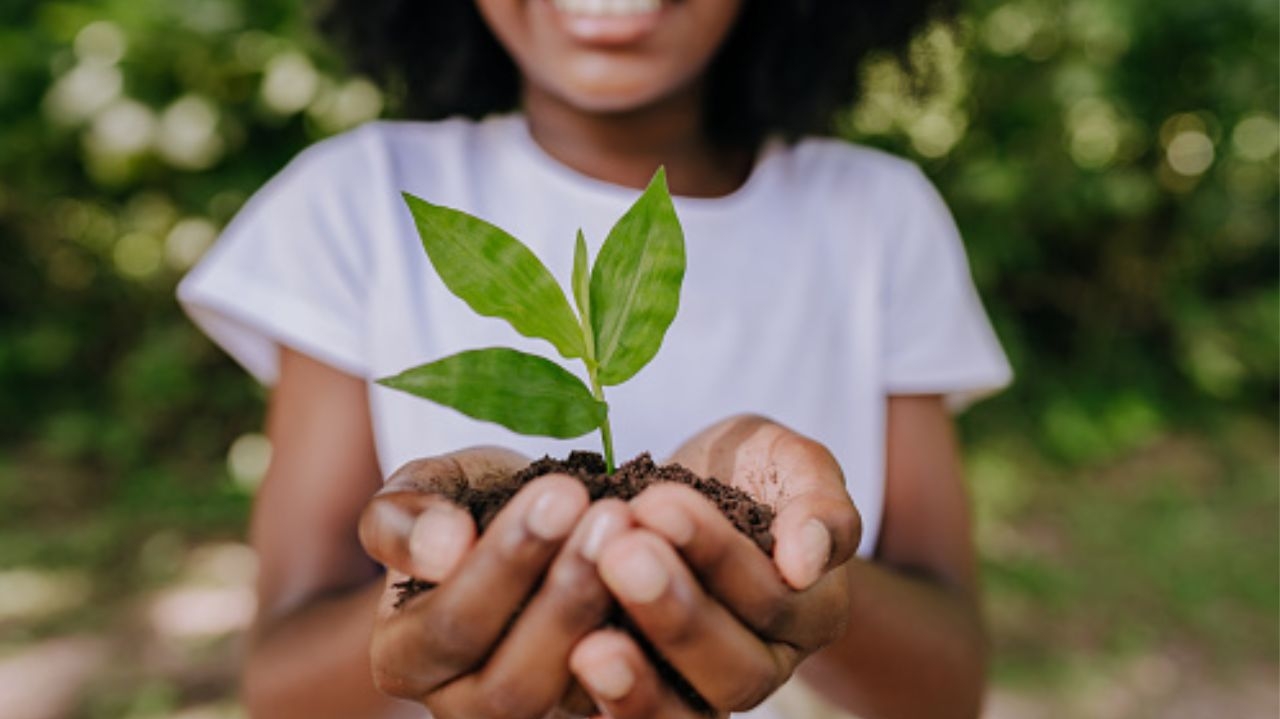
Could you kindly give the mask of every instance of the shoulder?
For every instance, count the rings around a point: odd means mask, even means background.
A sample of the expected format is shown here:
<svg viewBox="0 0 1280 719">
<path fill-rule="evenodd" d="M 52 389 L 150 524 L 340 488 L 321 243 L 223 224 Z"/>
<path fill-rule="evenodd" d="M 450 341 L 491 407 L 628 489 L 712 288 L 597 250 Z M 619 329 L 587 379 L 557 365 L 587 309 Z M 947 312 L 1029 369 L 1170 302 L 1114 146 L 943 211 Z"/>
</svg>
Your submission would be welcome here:
<svg viewBox="0 0 1280 719">
<path fill-rule="evenodd" d="M 251 238 L 238 241 L 247 247 L 264 247 L 267 240 L 283 248 L 282 237 L 305 237 L 312 246 L 329 246 L 335 255 L 354 257 L 372 252 L 373 245 L 394 243 L 405 217 L 399 194 L 403 189 L 457 182 L 459 162 L 465 164 L 466 147 L 486 124 L 452 119 L 439 122 L 408 122 L 378 121 L 320 140 L 299 153 L 251 198 L 224 233 L 224 245 L 237 243 L 236 236 Z"/>
<path fill-rule="evenodd" d="M 807 137 L 787 146 L 783 153 L 787 171 L 810 190 L 866 199 L 870 206 L 881 209 L 893 209 L 902 205 L 934 201 L 937 196 L 933 186 L 916 163 L 882 150 L 835 138 L 823 137 Z"/>
<path fill-rule="evenodd" d="M 319 176 L 355 183 L 368 179 L 369 175 L 394 171 L 397 161 L 406 154 L 415 158 L 428 158 L 436 162 L 467 152 L 466 148 L 485 141 L 499 123 L 495 120 L 478 122 L 464 119 L 451 119 L 433 122 L 382 120 L 369 122 L 351 130 L 318 141 L 301 152 L 286 169 L 286 173 L 319 172 Z"/>
<path fill-rule="evenodd" d="M 776 172 L 782 181 L 774 185 L 785 198 L 784 202 L 797 216 L 806 217 L 814 236 L 831 245 L 882 256 L 909 241 L 908 235 L 948 235 L 937 231 L 950 223 L 950 212 L 940 194 L 919 166 L 911 160 L 880 150 L 836 138 L 804 138 L 776 152 Z"/>
<path fill-rule="evenodd" d="M 410 121 L 375 121 L 316 142 L 299 153 L 268 183 L 257 192 L 247 208 L 250 215 L 270 209 L 270 214 L 296 217 L 309 212 L 331 224 L 343 220 L 354 232 L 362 227 L 377 229 L 399 218 L 401 190 L 409 190 L 424 196 L 467 185 L 482 163 L 477 159 L 487 155 L 481 148 L 494 146 L 508 130 L 499 119 L 480 121 L 457 119 L 432 122 Z"/>
<path fill-rule="evenodd" d="M 433 121 L 405 120 L 378 120 L 367 123 L 345 134 L 352 136 L 351 141 L 363 143 L 367 149 L 376 148 L 387 150 L 406 148 L 420 149 L 451 150 L 477 144 L 487 144 L 507 135 L 520 120 L 514 116 L 492 116 L 482 120 L 455 118 Z M 331 139 L 339 140 L 342 135 Z"/>
</svg>

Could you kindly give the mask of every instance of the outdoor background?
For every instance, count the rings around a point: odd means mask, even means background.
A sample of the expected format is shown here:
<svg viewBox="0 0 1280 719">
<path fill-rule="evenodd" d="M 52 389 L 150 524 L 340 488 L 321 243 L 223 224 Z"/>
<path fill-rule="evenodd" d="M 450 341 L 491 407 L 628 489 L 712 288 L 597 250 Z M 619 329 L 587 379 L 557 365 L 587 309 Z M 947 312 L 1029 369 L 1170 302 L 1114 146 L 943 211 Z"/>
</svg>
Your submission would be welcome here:
<svg viewBox="0 0 1280 719">
<path fill-rule="evenodd" d="M 926 32 L 907 60 L 923 72 L 922 92 L 910 92 L 899 65 L 885 58 L 866 66 L 866 96 L 843 120 L 845 135 L 914 157 L 939 184 L 965 233 L 975 275 L 1019 377 L 1016 387 L 962 417 L 995 650 L 992 717 L 1277 717 L 1278 589 L 1277 264 L 1278 31 L 1276 0 L 968 0 L 959 25 Z M 0 718 L 237 717 L 233 688 L 241 631 L 251 617 L 253 558 L 242 539 L 246 515 L 270 450 L 259 431 L 264 392 L 187 323 L 173 300 L 173 287 L 250 194 L 306 144 L 391 110 L 374 85 L 344 73 L 295 0 L 0 0 Z"/>
</svg>

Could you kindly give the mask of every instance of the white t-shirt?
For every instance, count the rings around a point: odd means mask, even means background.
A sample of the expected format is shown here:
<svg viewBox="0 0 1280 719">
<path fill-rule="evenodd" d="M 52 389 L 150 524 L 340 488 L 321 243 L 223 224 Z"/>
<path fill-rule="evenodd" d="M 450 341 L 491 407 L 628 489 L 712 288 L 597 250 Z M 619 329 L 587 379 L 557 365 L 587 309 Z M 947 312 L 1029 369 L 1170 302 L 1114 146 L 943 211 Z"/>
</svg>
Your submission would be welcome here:
<svg viewBox="0 0 1280 719">
<path fill-rule="evenodd" d="M 882 517 L 886 395 L 944 393 L 956 407 L 1008 384 L 1012 374 L 972 285 L 958 231 L 937 192 L 914 165 L 884 153 L 835 140 L 809 139 L 792 145 L 768 143 L 744 187 L 720 199 L 675 198 L 686 239 L 687 269 L 678 314 L 656 359 L 627 384 L 606 390 L 619 461 L 646 450 L 661 459 L 694 433 L 731 414 L 764 414 L 827 445 L 839 461 L 865 526 L 860 554 L 873 552 Z M 277 377 L 277 345 L 286 345 L 369 381 L 466 349 L 505 345 L 559 359 L 549 344 L 520 336 L 501 320 L 477 316 L 442 284 L 422 249 L 400 191 L 485 218 L 528 244 L 566 288 L 577 228 L 583 228 L 593 258 L 610 227 L 640 193 L 596 180 L 559 164 L 533 141 L 520 115 L 475 122 L 374 123 L 310 147 L 253 198 L 206 257 L 179 286 L 179 297 L 193 320 L 261 381 L 269 384 Z M 372 383 L 369 390 L 378 457 L 385 474 L 414 458 L 484 443 L 509 446 L 532 457 L 600 447 L 595 436 L 566 441 L 524 436 Z"/>
</svg>

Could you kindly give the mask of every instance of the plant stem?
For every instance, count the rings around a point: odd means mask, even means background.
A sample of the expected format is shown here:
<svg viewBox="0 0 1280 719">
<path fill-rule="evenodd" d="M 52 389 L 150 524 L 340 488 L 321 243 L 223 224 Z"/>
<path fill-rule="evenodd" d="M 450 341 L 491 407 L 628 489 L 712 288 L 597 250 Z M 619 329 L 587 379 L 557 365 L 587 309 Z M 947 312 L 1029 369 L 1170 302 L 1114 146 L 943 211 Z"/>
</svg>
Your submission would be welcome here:
<svg viewBox="0 0 1280 719">
<path fill-rule="evenodd" d="M 607 473 L 611 475 L 615 472 L 615 462 L 613 452 L 611 429 L 606 408 L 606 413 L 605 418 L 601 426 L 601 433 L 604 452 L 607 469 Z"/>
<path fill-rule="evenodd" d="M 597 376 L 597 368 L 594 361 L 586 363 L 592 390 L 592 394 L 595 399 L 605 405 L 605 416 L 600 428 L 604 454 L 608 474 L 613 475 L 615 468 L 612 434 L 610 422 L 608 405 L 605 399 L 602 387 Z"/>
<path fill-rule="evenodd" d="M 584 359 L 591 387 L 593 397 L 604 405 L 604 418 L 600 428 L 604 455 L 608 474 L 612 475 L 615 470 L 612 433 L 609 417 L 609 408 L 604 396 L 603 388 L 598 378 L 599 367 L 595 354 L 595 339 L 588 307 L 580 309 L 579 323 L 583 336 L 586 351 Z M 581 243 L 581 231 L 579 231 L 579 240 Z"/>
</svg>

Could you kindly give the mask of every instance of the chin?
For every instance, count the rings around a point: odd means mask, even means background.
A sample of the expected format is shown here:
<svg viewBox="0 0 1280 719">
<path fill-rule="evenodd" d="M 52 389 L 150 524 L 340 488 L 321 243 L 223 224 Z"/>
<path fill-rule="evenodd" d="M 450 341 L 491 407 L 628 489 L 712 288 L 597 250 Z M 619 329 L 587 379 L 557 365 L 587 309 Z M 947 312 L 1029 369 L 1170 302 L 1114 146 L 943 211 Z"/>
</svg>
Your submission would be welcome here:
<svg viewBox="0 0 1280 719">
<path fill-rule="evenodd" d="M 607 87 L 577 88 L 562 95 L 561 99 L 578 110 L 593 113 L 622 113 L 639 110 L 655 102 L 659 96 L 657 93 L 645 92 L 642 88 L 614 85 Z"/>
<path fill-rule="evenodd" d="M 567 104 L 582 111 L 597 113 L 618 113 L 642 109 L 676 93 L 684 83 L 674 78 L 669 82 L 661 82 L 661 75 L 648 68 L 640 71 L 635 68 L 621 68 L 609 63 L 600 63 L 576 68 L 558 78 L 556 82 L 544 86 Z"/>
</svg>

